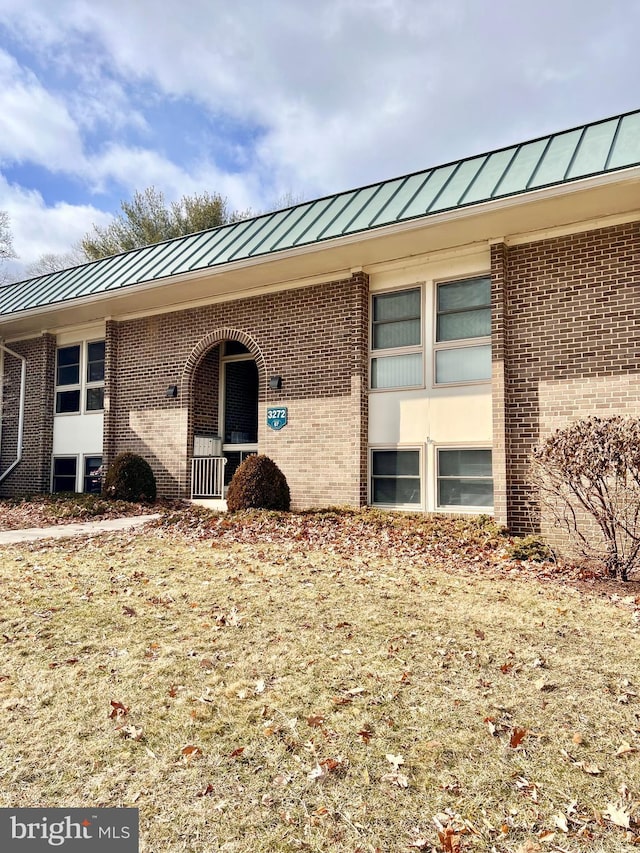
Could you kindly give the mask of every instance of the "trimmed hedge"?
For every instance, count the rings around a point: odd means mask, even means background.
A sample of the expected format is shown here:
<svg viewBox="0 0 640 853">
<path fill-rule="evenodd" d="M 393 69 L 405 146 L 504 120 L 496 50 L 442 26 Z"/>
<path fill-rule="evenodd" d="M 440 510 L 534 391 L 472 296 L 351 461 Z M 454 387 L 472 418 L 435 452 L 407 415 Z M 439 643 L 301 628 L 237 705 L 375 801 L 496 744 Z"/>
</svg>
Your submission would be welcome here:
<svg viewBox="0 0 640 853">
<path fill-rule="evenodd" d="M 244 460 L 235 472 L 228 489 L 226 500 L 228 511 L 233 512 L 240 510 L 253 508 L 286 511 L 290 510 L 290 491 L 285 476 L 275 463 L 265 455 L 251 455 Z"/>
<path fill-rule="evenodd" d="M 104 495 L 110 498 L 132 502 L 155 502 L 157 493 L 155 477 L 149 463 L 142 457 L 134 453 L 126 452 L 116 457 L 108 469 L 105 476 L 102 490 Z"/>
</svg>

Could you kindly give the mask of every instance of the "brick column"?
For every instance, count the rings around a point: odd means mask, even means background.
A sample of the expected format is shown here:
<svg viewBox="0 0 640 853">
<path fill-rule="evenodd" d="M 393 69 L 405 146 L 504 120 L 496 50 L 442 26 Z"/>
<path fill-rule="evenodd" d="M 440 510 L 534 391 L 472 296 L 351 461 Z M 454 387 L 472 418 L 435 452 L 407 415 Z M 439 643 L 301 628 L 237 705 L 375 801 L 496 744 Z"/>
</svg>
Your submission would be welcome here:
<svg viewBox="0 0 640 853">
<path fill-rule="evenodd" d="M 39 491 L 50 492 L 50 477 L 53 448 L 53 432 L 55 396 L 56 337 L 49 333 L 44 333 L 42 339 L 40 390 L 42 407 L 38 431 L 39 435 L 39 458 L 40 480 Z"/>
<path fill-rule="evenodd" d="M 26 358 L 26 381 L 22 457 L 21 461 L 0 484 L 0 494 L 4 496 L 45 492 L 49 492 L 52 452 L 53 432 L 55 366 L 56 339 L 53 335 L 46 333 L 37 337 L 17 342 L 12 342 L 9 348 L 14 352 Z M 6 354 L 5 359 L 2 442 L 0 453 L 0 467 L 3 472 L 16 460 L 18 444 L 21 360 Z"/>
<path fill-rule="evenodd" d="M 119 324 L 112 320 L 107 320 L 105 335 L 105 386 L 103 424 L 104 435 L 103 440 L 103 466 L 107 467 L 112 462 L 116 455 L 116 426 L 117 404 L 117 373 Z"/>
<path fill-rule="evenodd" d="M 492 317 L 492 403 L 493 425 L 492 457 L 494 488 L 494 514 L 496 522 L 502 525 L 509 525 L 509 510 L 507 496 L 507 454 L 505 405 L 506 401 L 506 371 L 505 366 L 506 344 L 506 298 L 508 282 L 508 247 L 502 242 L 491 244 Z"/>
<path fill-rule="evenodd" d="M 353 351 L 352 392 L 357 413 L 355 428 L 355 458 L 354 463 L 359 473 L 358 493 L 355 497 L 355 505 L 364 507 L 367 503 L 368 489 L 367 479 L 368 463 L 368 387 L 369 313 L 369 276 L 361 270 L 352 274 L 354 285 L 354 306 L 352 318 L 352 343 Z"/>
</svg>

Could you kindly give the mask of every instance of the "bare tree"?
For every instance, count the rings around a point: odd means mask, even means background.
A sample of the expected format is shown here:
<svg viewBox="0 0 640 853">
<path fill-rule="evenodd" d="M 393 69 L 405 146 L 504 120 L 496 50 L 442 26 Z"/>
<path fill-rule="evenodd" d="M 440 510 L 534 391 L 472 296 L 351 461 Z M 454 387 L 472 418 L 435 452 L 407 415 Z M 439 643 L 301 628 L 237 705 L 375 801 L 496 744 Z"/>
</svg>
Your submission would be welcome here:
<svg viewBox="0 0 640 853">
<path fill-rule="evenodd" d="M 26 276 L 30 278 L 48 274 L 86 263 L 89 259 L 80 247 L 73 247 L 70 251 L 58 254 L 54 253 L 46 253 L 42 255 L 35 261 L 28 265 L 25 270 Z"/>
<path fill-rule="evenodd" d="M 554 433 L 533 452 L 531 479 L 542 510 L 552 517 L 578 547 L 583 555 L 600 560 L 610 576 L 627 581 L 630 572 L 640 564 L 640 419 L 615 416 L 608 418 L 589 417 Z"/>
<path fill-rule="evenodd" d="M 14 251 L 10 226 L 10 221 L 8 213 L 0 210 L 0 283 L 7 282 L 7 275 L 4 268 L 6 259 L 17 257 Z"/>
</svg>

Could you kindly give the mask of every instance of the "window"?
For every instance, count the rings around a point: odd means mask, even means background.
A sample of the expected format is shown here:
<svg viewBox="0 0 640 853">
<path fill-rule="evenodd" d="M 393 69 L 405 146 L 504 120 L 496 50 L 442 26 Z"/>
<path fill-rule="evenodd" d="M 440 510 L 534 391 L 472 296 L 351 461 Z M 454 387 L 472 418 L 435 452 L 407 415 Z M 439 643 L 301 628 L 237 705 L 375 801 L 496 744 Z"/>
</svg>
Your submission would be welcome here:
<svg viewBox="0 0 640 853">
<path fill-rule="evenodd" d="M 437 502 L 439 507 L 493 507 L 492 452 L 487 449 L 438 449 L 438 465 Z"/>
<path fill-rule="evenodd" d="M 81 413 L 81 401 L 85 412 L 100 411 L 104 408 L 104 385 L 105 341 L 97 341 L 84 344 L 77 344 L 57 348 L 56 358 L 56 397 L 55 410 L 57 414 Z"/>
<path fill-rule="evenodd" d="M 437 285 L 435 373 L 435 384 L 471 382 L 491 379 L 491 280 L 487 277 L 445 283 Z"/>
<path fill-rule="evenodd" d="M 85 407 L 86 411 L 95 411 L 104 409 L 104 378 L 105 356 L 105 341 L 96 341 L 87 344 L 86 394 L 85 401 Z"/>
<path fill-rule="evenodd" d="M 376 354 L 371 358 L 371 387 L 375 389 L 411 387 L 423 385 L 422 321 L 421 314 L 421 287 L 377 295 L 372 297 L 371 351 Z"/>
<path fill-rule="evenodd" d="M 56 413 L 66 413 L 79 411 L 80 405 L 80 345 L 75 345 L 58 348 L 56 358 Z"/>
<path fill-rule="evenodd" d="M 53 462 L 52 493 L 67 492 L 74 492 L 76 488 L 77 457 L 54 457 Z"/>
<path fill-rule="evenodd" d="M 102 485 L 99 472 L 102 465 L 102 456 L 84 456 L 84 475 L 83 492 L 100 494 Z"/>
<path fill-rule="evenodd" d="M 391 506 L 412 506 L 421 504 L 420 459 L 420 450 L 372 450 L 371 463 L 371 500 L 372 504 Z"/>
</svg>

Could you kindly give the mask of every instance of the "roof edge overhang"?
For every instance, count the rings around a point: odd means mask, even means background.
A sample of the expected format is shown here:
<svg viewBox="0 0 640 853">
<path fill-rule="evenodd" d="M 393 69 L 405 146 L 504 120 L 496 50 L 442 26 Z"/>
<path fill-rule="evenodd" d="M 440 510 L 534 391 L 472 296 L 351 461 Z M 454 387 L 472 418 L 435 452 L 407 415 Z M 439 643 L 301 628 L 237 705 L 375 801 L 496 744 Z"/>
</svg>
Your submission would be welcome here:
<svg viewBox="0 0 640 853">
<path fill-rule="evenodd" d="M 3 338 L 38 334 L 45 329 L 97 321 L 145 310 L 178 310 L 190 302 L 208 297 L 232 299 L 244 297 L 262 288 L 300 286 L 348 277 L 350 270 L 472 244 L 487 243 L 500 239 L 508 243 L 539 239 L 555 229 L 585 230 L 585 224 L 597 227 L 611 217 L 640 214 L 640 165 L 622 170 L 391 224 L 262 256 L 256 256 L 173 276 L 140 282 L 109 291 L 0 316 L 0 334 Z"/>
</svg>

